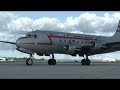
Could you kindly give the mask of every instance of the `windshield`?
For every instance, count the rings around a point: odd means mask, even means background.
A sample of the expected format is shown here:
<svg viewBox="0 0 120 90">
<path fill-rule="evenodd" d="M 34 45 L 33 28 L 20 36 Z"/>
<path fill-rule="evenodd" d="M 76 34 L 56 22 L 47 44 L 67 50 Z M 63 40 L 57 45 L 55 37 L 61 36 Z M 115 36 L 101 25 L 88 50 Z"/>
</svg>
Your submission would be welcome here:
<svg viewBox="0 0 120 90">
<path fill-rule="evenodd" d="M 37 35 L 33 34 L 28 34 L 24 37 L 28 37 L 28 38 L 32 37 L 37 38 Z"/>
<path fill-rule="evenodd" d="M 26 37 L 31 37 L 32 35 L 31 34 L 27 34 Z"/>
</svg>

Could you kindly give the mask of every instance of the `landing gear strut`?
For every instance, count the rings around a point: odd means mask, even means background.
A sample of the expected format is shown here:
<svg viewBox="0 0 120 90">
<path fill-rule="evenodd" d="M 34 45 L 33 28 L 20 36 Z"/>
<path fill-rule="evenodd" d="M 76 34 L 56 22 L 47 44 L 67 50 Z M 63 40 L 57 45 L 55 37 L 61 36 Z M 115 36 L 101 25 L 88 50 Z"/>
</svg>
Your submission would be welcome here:
<svg viewBox="0 0 120 90">
<path fill-rule="evenodd" d="M 56 65 L 56 60 L 54 58 L 54 54 L 52 54 L 52 58 L 48 60 L 48 65 Z"/>
<path fill-rule="evenodd" d="M 82 59 L 81 64 L 84 65 L 90 65 L 90 60 L 88 59 L 88 55 L 86 53 L 86 59 Z"/>
<path fill-rule="evenodd" d="M 32 55 L 31 53 L 30 56 L 31 57 L 26 60 L 26 65 L 31 66 L 33 64 Z"/>
</svg>

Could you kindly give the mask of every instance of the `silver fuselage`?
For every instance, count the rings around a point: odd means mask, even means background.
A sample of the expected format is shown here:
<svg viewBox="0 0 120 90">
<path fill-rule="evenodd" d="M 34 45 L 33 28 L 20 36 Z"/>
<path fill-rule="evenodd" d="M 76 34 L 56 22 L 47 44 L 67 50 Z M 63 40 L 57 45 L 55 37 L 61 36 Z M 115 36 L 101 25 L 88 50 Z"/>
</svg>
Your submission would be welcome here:
<svg viewBox="0 0 120 90">
<path fill-rule="evenodd" d="M 32 53 L 48 54 L 69 54 L 68 52 L 64 50 L 64 46 L 67 45 L 75 45 L 76 48 L 80 48 L 80 47 L 89 45 L 90 43 L 90 42 L 94 41 L 96 43 L 101 44 L 99 45 L 103 44 L 103 45 L 107 43 L 116 42 L 117 42 L 117 40 L 113 38 L 104 36 L 87 35 L 83 34 L 66 33 L 62 32 L 47 31 L 43 31 L 35 30 L 37 31 L 28 32 L 27 35 L 31 35 L 30 37 L 26 36 L 18 39 L 16 42 L 17 47 L 19 48 L 23 48 L 27 50 L 34 52 Z M 88 54 L 91 55 L 105 53 L 116 51 L 120 50 L 120 45 L 116 45 L 107 50 L 101 49 L 103 50 L 99 49 L 92 49 L 90 53 Z M 36 35 L 36 37 L 33 36 Z"/>
</svg>

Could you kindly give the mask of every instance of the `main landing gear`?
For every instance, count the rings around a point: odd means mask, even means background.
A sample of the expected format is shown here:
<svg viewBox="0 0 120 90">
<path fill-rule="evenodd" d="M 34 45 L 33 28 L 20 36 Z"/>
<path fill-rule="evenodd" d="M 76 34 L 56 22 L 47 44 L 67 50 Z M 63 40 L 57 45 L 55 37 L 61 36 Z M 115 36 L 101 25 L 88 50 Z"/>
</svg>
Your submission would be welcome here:
<svg viewBox="0 0 120 90">
<path fill-rule="evenodd" d="M 84 65 L 90 65 L 90 60 L 88 59 L 88 55 L 86 55 L 86 59 L 82 59 L 81 64 Z"/>
<path fill-rule="evenodd" d="M 48 60 L 48 65 L 56 65 L 56 60 L 54 58 L 54 54 L 52 54 L 52 58 Z"/>
<path fill-rule="evenodd" d="M 48 64 L 51 65 L 56 65 L 56 60 L 54 59 L 54 55 L 52 53 L 52 58 L 48 60 Z M 33 64 L 32 55 L 31 53 L 30 56 L 31 57 L 26 60 L 26 65 L 31 66 Z"/>
<path fill-rule="evenodd" d="M 33 64 L 32 55 L 31 53 L 30 56 L 31 57 L 26 60 L 26 65 L 31 66 Z"/>
</svg>

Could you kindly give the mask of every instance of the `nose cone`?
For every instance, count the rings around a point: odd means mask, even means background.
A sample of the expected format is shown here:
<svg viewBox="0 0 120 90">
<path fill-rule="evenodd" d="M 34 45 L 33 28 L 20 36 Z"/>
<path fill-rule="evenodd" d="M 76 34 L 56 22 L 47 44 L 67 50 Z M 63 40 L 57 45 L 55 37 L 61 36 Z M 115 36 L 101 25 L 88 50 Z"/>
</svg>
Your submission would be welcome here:
<svg viewBox="0 0 120 90">
<path fill-rule="evenodd" d="M 19 38 L 16 42 L 16 46 L 19 47 L 20 47 L 19 43 L 20 45 L 20 41 Z"/>
<path fill-rule="evenodd" d="M 16 46 L 18 47 L 22 47 L 21 46 L 23 42 L 22 38 L 19 38 L 16 42 Z"/>
</svg>

